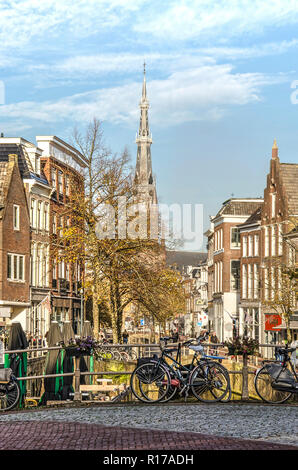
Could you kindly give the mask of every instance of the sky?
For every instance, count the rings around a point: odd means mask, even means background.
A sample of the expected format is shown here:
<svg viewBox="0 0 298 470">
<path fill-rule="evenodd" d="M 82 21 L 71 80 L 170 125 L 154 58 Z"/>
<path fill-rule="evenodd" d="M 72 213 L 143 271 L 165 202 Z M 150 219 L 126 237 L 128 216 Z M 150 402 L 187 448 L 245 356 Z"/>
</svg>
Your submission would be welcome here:
<svg viewBox="0 0 298 470">
<path fill-rule="evenodd" d="M 0 0 L 0 131 L 7 137 L 23 137 L 35 143 L 35 135 L 54 135 L 69 141 L 74 127 L 83 129 L 95 117 L 102 121 L 105 143 L 115 152 L 120 152 L 127 146 L 134 166 L 136 158 L 135 134 L 138 128 L 144 61 L 146 61 L 147 92 L 150 104 L 149 123 L 153 135 L 152 156 L 153 171 L 156 177 L 159 201 L 166 204 L 203 204 L 205 231 L 209 226 L 209 216 L 215 215 L 224 201 L 231 197 L 262 197 L 269 168 L 273 139 L 277 139 L 281 162 L 297 163 L 298 133 L 298 0 L 175 0 L 162 2 L 155 0 L 39 0 Z M 205 239 L 202 246 L 187 245 L 188 249 L 205 250 Z"/>
</svg>

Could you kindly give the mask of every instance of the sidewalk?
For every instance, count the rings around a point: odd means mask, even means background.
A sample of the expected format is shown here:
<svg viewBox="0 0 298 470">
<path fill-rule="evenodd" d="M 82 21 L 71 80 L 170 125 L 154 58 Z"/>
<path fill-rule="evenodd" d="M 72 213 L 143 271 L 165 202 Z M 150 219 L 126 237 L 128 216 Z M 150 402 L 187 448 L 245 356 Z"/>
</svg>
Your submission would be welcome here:
<svg viewBox="0 0 298 470">
<path fill-rule="evenodd" d="M 130 450 L 297 450 L 298 447 L 267 442 L 221 437 L 188 432 L 176 432 L 156 430 L 105 426 L 93 424 L 68 422 L 48 421 L 14 421 L 12 422 L 0 423 L 0 450 Z"/>
</svg>

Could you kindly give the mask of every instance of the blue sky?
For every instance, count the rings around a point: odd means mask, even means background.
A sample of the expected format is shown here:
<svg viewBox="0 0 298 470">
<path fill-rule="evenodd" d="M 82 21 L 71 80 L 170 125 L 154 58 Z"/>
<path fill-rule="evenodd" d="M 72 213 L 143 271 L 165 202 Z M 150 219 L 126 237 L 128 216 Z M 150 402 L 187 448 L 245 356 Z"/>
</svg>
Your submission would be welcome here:
<svg viewBox="0 0 298 470">
<path fill-rule="evenodd" d="M 0 130 L 7 136 L 22 136 L 32 141 L 40 134 L 55 135 L 68 140 L 75 126 L 84 126 L 95 116 L 103 122 L 106 143 L 118 153 L 127 145 L 134 164 L 136 155 L 135 135 L 138 125 L 143 63 L 147 62 L 147 87 L 150 104 L 150 125 L 153 136 L 152 157 L 159 198 L 163 203 L 202 203 L 204 207 L 204 223 L 207 228 L 209 215 L 214 215 L 222 202 L 230 197 L 258 197 L 263 195 L 273 139 L 277 139 L 282 162 L 297 162 L 298 134 L 298 106 L 291 102 L 292 84 L 298 77 L 298 2 L 289 0 L 214 0 L 177 0 L 162 2 L 154 0 L 23 0 L 0 0 L 0 80 L 5 84 L 5 103 L 0 106 Z"/>
</svg>

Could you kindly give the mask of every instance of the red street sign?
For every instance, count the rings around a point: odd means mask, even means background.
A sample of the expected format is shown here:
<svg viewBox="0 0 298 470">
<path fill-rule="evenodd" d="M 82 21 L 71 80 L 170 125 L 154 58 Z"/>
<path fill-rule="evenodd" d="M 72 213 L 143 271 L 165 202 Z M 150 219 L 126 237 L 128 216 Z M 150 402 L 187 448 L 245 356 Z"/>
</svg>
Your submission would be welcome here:
<svg viewBox="0 0 298 470">
<path fill-rule="evenodd" d="M 282 323 L 282 319 L 280 315 L 276 314 L 265 314 L 265 331 L 272 331 L 270 330 L 276 331 L 280 331 L 280 329 L 275 327 L 277 327 L 281 325 Z"/>
</svg>

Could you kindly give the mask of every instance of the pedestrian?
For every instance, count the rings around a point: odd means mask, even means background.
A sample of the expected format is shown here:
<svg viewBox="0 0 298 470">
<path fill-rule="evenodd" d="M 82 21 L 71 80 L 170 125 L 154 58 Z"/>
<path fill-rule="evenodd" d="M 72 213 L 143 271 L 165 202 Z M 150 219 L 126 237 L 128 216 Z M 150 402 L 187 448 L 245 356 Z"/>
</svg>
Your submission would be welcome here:
<svg viewBox="0 0 298 470">
<path fill-rule="evenodd" d="M 126 344 L 128 343 L 128 339 L 129 335 L 126 329 L 125 329 L 122 335 L 123 343 Z"/>
<path fill-rule="evenodd" d="M 294 368 L 294 369 L 296 368 L 297 360 L 297 352 L 298 344 L 298 340 L 293 340 L 291 344 L 290 345 L 291 348 L 296 348 L 296 351 L 293 351 L 291 354 L 291 361 Z"/>
<path fill-rule="evenodd" d="M 218 344 L 219 342 L 219 340 L 217 336 L 215 331 L 212 331 L 209 339 L 210 343 L 214 344 Z M 218 347 L 219 346 L 211 346 L 210 353 L 210 354 L 215 356 L 217 355 Z"/>
<path fill-rule="evenodd" d="M 206 329 L 201 329 L 200 333 L 197 339 L 198 339 L 198 343 L 199 342 L 206 340 L 207 338 L 206 339 L 207 333 L 208 333 Z"/>
</svg>

